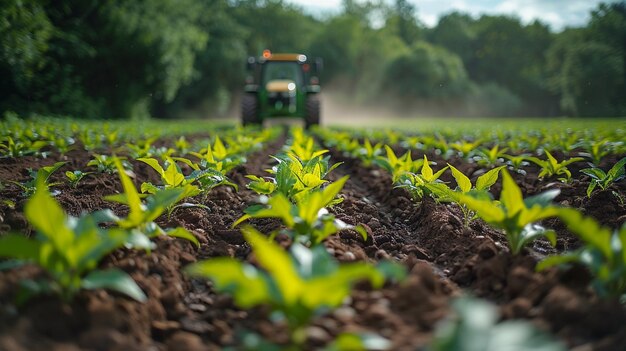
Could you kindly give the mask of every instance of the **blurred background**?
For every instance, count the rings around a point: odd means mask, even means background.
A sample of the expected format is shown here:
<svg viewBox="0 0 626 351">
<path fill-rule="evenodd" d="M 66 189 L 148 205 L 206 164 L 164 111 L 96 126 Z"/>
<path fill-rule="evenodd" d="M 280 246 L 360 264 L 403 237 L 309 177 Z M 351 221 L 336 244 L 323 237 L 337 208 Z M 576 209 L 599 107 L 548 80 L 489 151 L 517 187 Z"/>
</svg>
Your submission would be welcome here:
<svg viewBox="0 0 626 351">
<path fill-rule="evenodd" d="M 542 116 L 566 116 L 599 117 L 626 116 L 626 1 L 558 0 L 549 1 L 491 0 L 474 1 L 364 0 L 285 1 L 281 0 L 3 0 L 0 5 L 0 112 L 26 116 L 34 114 L 69 116 L 77 118 L 213 118 L 238 116 L 238 101 L 243 89 L 247 56 L 259 56 L 263 50 L 302 53 L 325 60 L 321 78 L 325 120 L 348 116 Z"/>
</svg>

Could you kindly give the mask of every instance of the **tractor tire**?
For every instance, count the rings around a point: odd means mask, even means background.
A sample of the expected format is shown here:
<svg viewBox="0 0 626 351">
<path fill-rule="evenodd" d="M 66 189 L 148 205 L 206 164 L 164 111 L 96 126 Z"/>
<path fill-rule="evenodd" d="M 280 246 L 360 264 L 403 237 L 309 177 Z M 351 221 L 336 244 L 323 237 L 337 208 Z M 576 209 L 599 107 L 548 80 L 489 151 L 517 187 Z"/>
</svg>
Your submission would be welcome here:
<svg viewBox="0 0 626 351">
<path fill-rule="evenodd" d="M 260 125 L 261 121 L 258 115 L 258 100 L 256 95 L 252 94 L 244 94 L 242 98 L 241 105 L 241 113 L 242 123 L 244 126 L 251 125 Z"/>
<path fill-rule="evenodd" d="M 309 95 L 307 98 L 306 105 L 305 128 L 308 129 L 312 126 L 320 124 L 320 98 L 316 95 Z"/>
</svg>

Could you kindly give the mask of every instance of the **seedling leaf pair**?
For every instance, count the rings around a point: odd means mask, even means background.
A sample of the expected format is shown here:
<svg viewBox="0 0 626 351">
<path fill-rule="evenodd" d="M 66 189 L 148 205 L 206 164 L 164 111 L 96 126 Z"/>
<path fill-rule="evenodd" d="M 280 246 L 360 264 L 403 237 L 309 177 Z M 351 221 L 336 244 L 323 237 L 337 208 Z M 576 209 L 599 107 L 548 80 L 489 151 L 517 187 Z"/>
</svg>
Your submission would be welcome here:
<svg viewBox="0 0 626 351">
<path fill-rule="evenodd" d="M 603 190 L 605 190 L 609 187 L 615 182 L 620 180 L 624 178 L 626 174 L 626 157 L 624 157 L 614 165 L 609 171 L 605 173 L 602 169 L 594 167 L 581 170 L 581 172 L 591 177 L 590 183 L 587 189 L 587 196 L 590 197 L 594 189 L 598 186 Z"/>
</svg>

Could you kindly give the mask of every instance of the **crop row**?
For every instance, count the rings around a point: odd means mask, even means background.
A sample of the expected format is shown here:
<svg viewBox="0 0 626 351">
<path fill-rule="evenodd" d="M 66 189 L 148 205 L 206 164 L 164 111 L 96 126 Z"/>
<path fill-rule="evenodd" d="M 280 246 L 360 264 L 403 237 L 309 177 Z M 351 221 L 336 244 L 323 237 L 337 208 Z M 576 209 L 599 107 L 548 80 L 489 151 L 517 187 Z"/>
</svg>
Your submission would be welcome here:
<svg viewBox="0 0 626 351">
<path fill-rule="evenodd" d="M 479 128 L 453 128 L 441 126 L 436 131 L 402 132 L 386 129 L 371 130 L 337 129 L 319 129 L 318 133 L 330 133 L 334 136 L 328 141 L 340 143 L 343 150 L 353 153 L 372 152 L 368 149 L 359 151 L 359 147 L 354 141 L 362 141 L 366 139 L 390 145 L 399 145 L 407 149 L 426 151 L 432 151 L 445 160 L 455 157 L 459 157 L 469 162 L 474 162 L 482 166 L 492 166 L 504 163 L 510 164 L 517 169 L 537 160 L 536 156 L 549 153 L 581 157 L 596 166 L 600 166 L 603 159 L 608 156 L 626 154 L 626 130 L 612 125 L 593 127 L 582 129 L 564 129 L 553 123 L 553 128 L 523 128 L 518 125 L 514 128 L 505 128 L 494 126 Z M 533 156 L 530 152 L 539 154 Z"/>
<path fill-rule="evenodd" d="M 551 202 L 560 193 L 557 188 L 524 198 L 521 190 L 507 170 L 518 171 L 517 165 L 510 163 L 500 165 L 496 162 L 485 164 L 473 183 L 469 177 L 450 164 L 433 169 L 437 164 L 428 160 L 425 153 L 422 159 L 413 160 L 410 148 L 403 156 L 397 156 L 389 145 L 373 144 L 367 139 L 362 142 L 345 134 L 326 129 L 316 131 L 326 144 L 337 148 L 352 157 L 357 157 L 366 165 L 376 164 L 391 174 L 395 187 L 407 189 L 418 204 L 424 196 L 430 196 L 440 203 L 455 203 L 464 215 L 464 225 L 468 227 L 472 220 L 479 218 L 491 226 L 504 232 L 512 254 L 519 255 L 525 246 L 540 237 L 546 237 L 554 246 L 557 233 L 542 226 L 539 221 L 557 216 L 585 245 L 576 251 L 548 257 L 539 263 L 538 270 L 557 265 L 565 265 L 575 262 L 585 265 L 595 277 L 593 285 L 600 297 L 615 297 L 623 299 L 626 295 L 626 224 L 615 230 L 602 226 L 593 218 L 585 216 L 577 209 L 557 205 Z M 607 172 L 591 164 L 580 172 L 589 176 L 588 197 L 596 188 L 607 189 L 614 183 L 625 177 L 626 157 L 613 164 Z M 574 158 L 559 162 L 544 148 L 546 160 L 526 157 L 541 167 L 539 178 L 548 178 L 564 175 L 560 180 L 566 182 L 571 181 L 571 173 L 567 168 L 568 163 L 581 162 L 583 158 Z M 488 189 L 497 182 L 499 175 L 502 175 L 502 187 L 498 201 Z M 440 180 L 441 176 L 449 170 L 456 184 L 453 187 Z M 472 149 L 468 149 L 464 155 L 471 155 Z M 422 152 L 430 151 L 421 147 Z M 392 139 L 398 134 L 392 134 Z"/>
<path fill-rule="evenodd" d="M 80 290 L 106 288 L 119 291 L 140 301 L 146 300 L 144 294 L 127 275 L 118 270 L 97 270 L 98 262 L 114 250 L 122 247 L 150 251 L 155 247 L 150 239 L 161 234 L 186 239 L 199 246 L 199 242 L 194 235 L 182 227 L 166 229 L 160 227 L 155 221 L 162 214 L 170 215 L 176 208 L 207 207 L 201 204 L 181 203 L 185 199 L 196 195 L 205 194 L 218 185 L 236 186 L 229 182 L 225 174 L 228 170 L 245 161 L 245 153 L 258 148 L 270 138 L 276 137 L 276 133 L 264 131 L 253 134 L 245 139 L 240 138 L 226 147 L 217 136 L 214 143 L 196 153 L 191 152 L 199 161 L 178 157 L 164 156 L 164 167 L 155 158 L 140 158 L 136 160 L 149 164 L 159 174 L 161 183 L 156 185 L 146 182 L 141 185 L 141 191 L 137 190 L 123 165 L 122 159 L 115 156 L 107 157 L 118 175 L 124 192 L 105 197 L 106 201 L 116 202 L 128 207 L 128 216 L 119 218 L 110 208 L 74 217 L 66 214 L 50 192 L 49 178 L 53 172 L 63 166 L 66 162 L 59 162 L 52 166 L 44 167 L 31 173 L 32 179 L 24 183 L 13 182 L 21 187 L 28 199 L 24 207 L 24 215 L 38 234 L 33 240 L 18 234 L 10 234 L 0 237 L 0 256 L 12 258 L 11 265 L 20 265 L 26 263 L 35 263 L 48 272 L 50 279 L 39 281 L 25 281 L 17 302 L 22 303 L 34 295 L 45 293 L 57 293 L 67 302 Z M 176 160 L 194 169 L 189 175 L 184 175 Z M 77 172 L 68 172 L 68 176 Z"/>
<path fill-rule="evenodd" d="M 357 281 L 368 280 L 372 288 L 379 288 L 386 282 L 395 284 L 403 280 L 406 273 L 400 265 L 385 260 L 374 265 L 364 262 L 339 264 L 323 245 L 325 238 L 344 230 L 356 231 L 366 240 L 367 233 L 364 227 L 348 225 L 333 215 L 333 207 L 342 203 L 341 191 L 348 180 L 347 175 L 333 182 L 327 176 L 342 163 L 333 163 L 327 150 L 320 148 L 312 137 L 300 129 L 291 129 L 289 140 L 280 154 L 271 156 L 275 163 L 267 176 L 249 174 L 247 187 L 259 195 L 258 202 L 248 207 L 233 226 L 241 226 L 244 237 L 254 252 L 254 264 L 227 257 L 212 258 L 187 266 L 184 271 L 191 277 L 213 280 L 214 290 L 232 295 L 236 304 L 244 310 L 261 305 L 270 307 L 273 316 L 287 324 L 289 333 L 288 343 L 279 345 L 256 337 L 246 338 L 243 347 L 250 349 L 302 349 L 306 342 L 306 328 L 316 316 L 331 311 L 343 304 Z M 1 263 L 6 267 L 34 263 L 48 272 L 48 280 L 24 281 L 17 303 L 23 304 L 33 295 L 56 293 L 69 302 L 80 289 L 109 289 L 121 292 L 139 301 L 144 301 L 146 296 L 130 277 L 118 269 L 99 270 L 98 263 L 111 252 L 120 248 L 149 251 L 155 249 L 151 239 L 159 235 L 178 237 L 199 245 L 197 238 L 183 227 L 163 228 L 156 223 L 158 217 L 191 207 L 205 208 L 204 200 L 198 198 L 217 186 L 238 187 L 225 176 L 231 169 L 247 161 L 245 156 L 277 136 L 276 130 L 256 131 L 246 130 L 244 137 L 236 130 L 231 136 L 217 137 L 196 153 L 191 146 L 163 153 L 148 153 L 129 155 L 132 159 L 146 164 L 158 174 L 158 183 L 144 182 L 137 190 L 121 157 L 107 154 L 102 170 L 117 173 L 124 191 L 105 198 L 128 207 L 128 214 L 121 218 L 108 209 L 73 217 L 65 213 L 49 190 L 51 174 L 65 164 L 60 163 L 34 171 L 30 183 L 20 185 L 29 190 L 24 215 L 39 235 L 29 239 L 16 233 L 0 237 L 0 256 L 13 259 Z M 463 207 L 469 221 L 482 214 L 481 210 L 470 204 L 473 199 L 486 200 L 489 188 L 501 174 L 507 180 L 503 165 L 488 172 L 473 184 L 451 165 L 434 172 L 427 158 L 412 160 L 410 152 L 398 157 L 391 148 L 352 138 L 350 143 L 366 150 L 363 163 L 377 164 L 390 172 L 397 186 L 408 188 L 415 197 L 434 196 L 440 201 L 453 201 Z M 500 203 L 489 200 L 488 213 L 498 210 L 502 212 L 502 223 L 509 225 L 513 216 L 516 226 L 509 236 L 513 248 L 523 246 L 528 240 L 525 219 L 531 224 L 539 218 L 527 215 L 538 211 L 535 205 L 541 203 L 540 212 L 554 207 L 538 200 L 520 208 L 514 181 L 505 182 Z M 463 321 L 477 313 L 484 314 L 488 320 L 481 332 L 496 338 L 496 330 L 508 328 L 504 324 L 495 326 L 497 320 L 494 308 L 474 300 L 461 299 L 455 303 L 458 315 L 456 321 L 437 334 L 432 350 L 455 350 L 461 337 L 473 331 L 464 330 Z M 389 347 L 388 341 L 374 334 L 343 333 L 325 348 L 333 350 L 384 349 Z M 459 185 L 452 190 L 436 179 L 448 168 L 452 171 Z M 252 225 L 262 218 L 275 220 L 276 230 L 262 233 Z M 572 212 L 572 225 L 595 223 Z M 337 148 L 340 143 L 329 133 L 323 135 L 324 140 Z M 544 341 L 549 350 L 561 350 L 559 345 Z M 522 345 L 538 341 L 530 337 L 526 340 L 514 340 Z M 276 238 L 287 238 L 289 245 L 277 244 Z M 70 174 L 81 176 L 80 171 L 65 172 L 71 182 Z M 533 225 L 537 233 L 550 234 Z M 513 212 L 513 205 L 519 207 L 523 212 Z M 558 209 L 559 214 L 566 219 L 565 210 Z M 90 166 L 98 168 L 99 164 L 90 162 Z M 144 146 L 136 149 L 150 150 Z"/>
</svg>

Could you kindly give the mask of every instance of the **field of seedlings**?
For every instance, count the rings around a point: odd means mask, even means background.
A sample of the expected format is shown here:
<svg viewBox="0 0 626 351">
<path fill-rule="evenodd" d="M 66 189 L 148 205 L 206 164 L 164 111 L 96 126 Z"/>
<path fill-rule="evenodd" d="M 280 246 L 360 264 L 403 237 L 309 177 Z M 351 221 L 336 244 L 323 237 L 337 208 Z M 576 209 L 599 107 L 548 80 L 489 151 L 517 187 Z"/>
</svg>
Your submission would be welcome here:
<svg viewBox="0 0 626 351">
<path fill-rule="evenodd" d="M 534 350 L 626 350 L 626 122 L 622 120 L 578 121 L 504 120 L 413 122 L 393 128 L 318 127 L 306 131 L 298 127 L 276 126 L 263 129 L 208 122 L 91 122 L 47 119 L 23 120 L 17 118 L 0 121 L 0 350 L 328 350 L 429 350 L 433 351 Z"/>
</svg>

